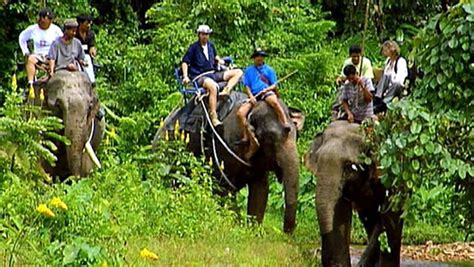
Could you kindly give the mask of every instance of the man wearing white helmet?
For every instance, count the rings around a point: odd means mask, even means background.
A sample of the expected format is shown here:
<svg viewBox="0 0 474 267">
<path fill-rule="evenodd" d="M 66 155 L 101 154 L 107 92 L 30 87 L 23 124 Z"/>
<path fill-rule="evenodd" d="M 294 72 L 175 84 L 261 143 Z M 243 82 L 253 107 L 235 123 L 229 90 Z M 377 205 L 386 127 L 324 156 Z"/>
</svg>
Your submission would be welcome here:
<svg viewBox="0 0 474 267">
<path fill-rule="evenodd" d="M 224 81 L 228 82 L 226 86 L 223 90 L 223 93 L 229 94 L 233 87 L 236 85 L 243 74 L 242 70 L 238 69 L 223 71 L 216 71 L 217 67 L 217 64 L 224 64 L 224 62 L 217 54 L 216 48 L 213 43 L 209 41 L 209 36 L 212 31 L 208 25 L 200 25 L 197 30 L 198 40 L 190 46 L 182 61 L 181 65 L 183 74 L 183 83 L 187 84 L 195 80 L 199 85 L 206 89 L 209 94 L 209 103 L 210 115 L 212 123 L 215 126 L 222 124 L 219 120 L 217 115 L 216 108 L 217 96 L 219 91 L 219 87 L 218 83 Z"/>
</svg>

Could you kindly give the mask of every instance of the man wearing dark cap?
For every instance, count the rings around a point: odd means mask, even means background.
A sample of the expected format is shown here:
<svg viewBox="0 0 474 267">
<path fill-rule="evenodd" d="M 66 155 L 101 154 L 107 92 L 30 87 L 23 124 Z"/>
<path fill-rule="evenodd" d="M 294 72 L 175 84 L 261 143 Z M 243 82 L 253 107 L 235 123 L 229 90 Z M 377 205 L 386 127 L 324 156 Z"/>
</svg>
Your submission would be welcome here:
<svg viewBox="0 0 474 267">
<path fill-rule="evenodd" d="M 56 25 L 52 23 L 54 15 L 50 9 L 45 8 L 40 11 L 37 23 L 28 27 L 28 28 L 21 32 L 19 38 L 19 43 L 23 54 L 26 58 L 26 67 L 28 82 L 31 86 L 33 82 L 36 72 L 36 64 L 47 64 L 48 62 L 46 56 L 54 40 L 63 35 L 61 29 Z M 27 43 L 29 40 L 33 40 L 34 48 L 33 54 L 30 53 Z"/>
<path fill-rule="evenodd" d="M 290 127 L 285 113 L 279 102 L 277 94 L 277 78 L 274 70 L 264 62 L 264 58 L 267 56 L 266 52 L 260 49 L 256 49 L 251 57 L 254 61 L 254 65 L 247 67 L 244 73 L 244 83 L 249 100 L 240 106 L 237 115 L 239 119 L 240 125 L 243 131 L 242 138 L 237 144 L 242 145 L 248 144 L 249 140 L 248 134 L 246 130 L 247 116 L 251 110 L 257 103 L 257 101 L 265 101 L 274 110 L 282 125 L 285 131 L 290 131 Z"/>
<path fill-rule="evenodd" d="M 74 37 L 76 33 L 78 25 L 77 21 L 74 19 L 66 19 L 64 25 L 64 35 L 56 39 L 51 46 L 48 55 L 50 67 L 50 75 L 53 75 L 56 70 L 65 69 L 71 71 L 77 71 L 81 69 L 81 66 L 84 66 L 85 55 L 80 41 Z"/>
<path fill-rule="evenodd" d="M 92 18 L 91 16 L 84 14 L 80 14 L 82 15 L 77 16 L 78 29 L 75 37 L 81 42 L 83 49 L 85 53 L 85 61 L 87 62 L 87 66 L 85 70 L 89 77 L 92 83 L 95 83 L 95 74 L 94 74 L 92 61 L 97 56 L 95 33 L 91 30 Z"/>
</svg>

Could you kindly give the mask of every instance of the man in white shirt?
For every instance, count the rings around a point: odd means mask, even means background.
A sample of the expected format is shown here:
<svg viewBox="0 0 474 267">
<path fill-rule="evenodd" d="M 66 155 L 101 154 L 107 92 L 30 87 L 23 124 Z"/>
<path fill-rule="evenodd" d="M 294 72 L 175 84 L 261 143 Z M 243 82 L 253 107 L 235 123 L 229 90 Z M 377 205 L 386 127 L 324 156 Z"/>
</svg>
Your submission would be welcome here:
<svg viewBox="0 0 474 267">
<path fill-rule="evenodd" d="M 20 33 L 19 42 L 23 55 L 27 58 L 26 65 L 27 76 L 29 86 L 33 83 L 36 72 L 36 65 L 39 64 L 47 65 L 48 61 L 46 57 L 54 40 L 63 35 L 61 29 L 56 25 L 52 23 L 54 15 L 50 9 L 44 8 L 39 13 L 38 22 L 35 24 L 30 26 Z M 34 50 L 33 54 L 30 54 L 27 43 L 29 40 L 33 40 Z"/>
</svg>

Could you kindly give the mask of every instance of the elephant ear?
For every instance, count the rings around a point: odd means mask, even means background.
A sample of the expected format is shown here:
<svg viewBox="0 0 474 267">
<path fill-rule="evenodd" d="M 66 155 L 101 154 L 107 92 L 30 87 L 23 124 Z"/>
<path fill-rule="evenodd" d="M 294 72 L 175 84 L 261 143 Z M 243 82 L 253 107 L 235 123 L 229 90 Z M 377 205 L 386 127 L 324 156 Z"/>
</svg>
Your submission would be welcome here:
<svg viewBox="0 0 474 267">
<path fill-rule="evenodd" d="M 94 119 L 100 108 L 100 103 L 97 92 L 93 87 L 89 85 L 90 86 L 89 91 L 90 96 L 89 101 L 89 111 L 87 125 Z"/>
<path fill-rule="evenodd" d="M 291 119 L 291 120 L 295 125 L 297 130 L 300 131 L 303 129 L 304 124 L 305 120 L 305 116 L 303 112 L 302 111 L 295 108 L 289 107 L 288 106 L 289 115 Z"/>
<path fill-rule="evenodd" d="M 305 166 L 314 174 L 316 173 L 316 162 L 317 152 L 323 143 L 323 133 L 319 133 L 315 136 L 314 140 L 311 145 L 309 151 L 305 154 L 304 159 Z"/>
<path fill-rule="evenodd" d="M 48 106 L 48 107 L 53 108 L 56 106 L 58 100 L 63 92 L 64 82 L 62 79 L 56 77 L 52 77 L 45 85 L 45 91 L 46 102 Z"/>
</svg>

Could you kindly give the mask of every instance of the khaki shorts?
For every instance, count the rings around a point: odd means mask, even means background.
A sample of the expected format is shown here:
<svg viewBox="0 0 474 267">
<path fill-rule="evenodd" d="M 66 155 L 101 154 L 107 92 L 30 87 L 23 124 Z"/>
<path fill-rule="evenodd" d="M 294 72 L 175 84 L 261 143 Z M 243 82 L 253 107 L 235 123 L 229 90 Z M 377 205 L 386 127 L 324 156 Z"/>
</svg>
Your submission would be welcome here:
<svg viewBox="0 0 474 267">
<path fill-rule="evenodd" d="M 37 61 L 36 65 L 45 66 L 49 66 L 49 62 L 48 58 L 44 55 L 36 54 L 32 54 L 30 55 L 35 57 Z"/>
</svg>

